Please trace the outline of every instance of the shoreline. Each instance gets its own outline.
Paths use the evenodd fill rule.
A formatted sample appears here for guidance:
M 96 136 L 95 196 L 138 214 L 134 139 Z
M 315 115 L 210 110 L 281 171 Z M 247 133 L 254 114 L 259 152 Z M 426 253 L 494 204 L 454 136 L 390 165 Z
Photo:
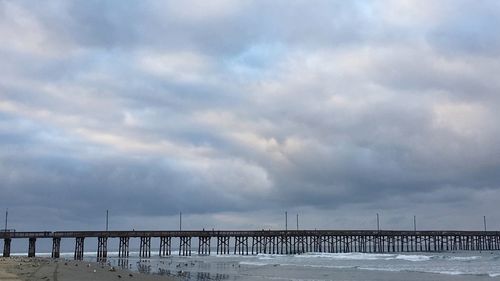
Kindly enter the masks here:
M 24 257 L 15 257 L 3 258 L 0 258 L 0 280 L 5 281 L 32 281 L 36 280 L 51 281 L 86 281 L 97 280 L 101 281 L 124 280 L 151 281 L 179 281 L 179 279 L 173 277 L 149 274 L 143 274 L 95 262 L 67 260 L 68 259 L 56 259 L 41 257 L 30 258 Z

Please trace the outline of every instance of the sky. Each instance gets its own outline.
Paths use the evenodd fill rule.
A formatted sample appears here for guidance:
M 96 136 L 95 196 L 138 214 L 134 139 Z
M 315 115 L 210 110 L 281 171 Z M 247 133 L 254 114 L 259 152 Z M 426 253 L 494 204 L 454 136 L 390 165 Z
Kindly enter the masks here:
M 288 212 L 288 228 L 295 228 L 298 213 L 300 229 L 375 229 L 378 212 L 382 229 L 413 229 L 413 216 L 417 216 L 418 229 L 483 229 L 483 216 L 487 216 L 489 229 L 500 229 L 500 125 L 500 32 L 500 1 L 427 0 L 347 1 L 296 0 L 126 1 L 14 1 L 0 0 L 0 213 L 9 208 L 9 227 L 18 230 L 99 230 L 105 228 L 105 212 L 109 210 L 109 229 L 178 229 L 179 212 L 183 213 L 183 229 L 284 229 L 284 212 Z

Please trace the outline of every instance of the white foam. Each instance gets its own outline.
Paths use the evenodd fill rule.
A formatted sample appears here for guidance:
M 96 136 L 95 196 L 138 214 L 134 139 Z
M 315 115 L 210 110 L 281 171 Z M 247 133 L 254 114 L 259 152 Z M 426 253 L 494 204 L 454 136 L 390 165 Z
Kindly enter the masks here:
M 410 272 L 431 273 L 437 274 L 456 275 L 465 275 L 470 274 L 470 273 L 458 271 L 435 270 L 414 270 L 402 269 L 387 267 L 376 268 L 374 267 L 360 267 L 358 268 L 362 270 L 374 271 L 378 271 L 399 272 L 405 272 L 403 271 Z
M 433 273 L 439 274 L 452 275 L 471 275 L 471 273 L 464 272 L 460 271 L 433 271 L 429 270 L 431 271 L 424 271 L 422 272 Z
M 394 259 L 410 261 L 418 262 L 423 261 L 427 261 L 431 259 L 431 256 L 419 255 L 397 255 Z
M 268 259 L 279 257 L 289 257 L 289 255 L 273 254 L 261 254 L 261 253 L 257 255 L 258 258 L 263 259 L 269 258 Z
M 269 265 L 268 263 L 256 262 L 239 262 L 240 265 L 244 265 L 259 266 L 264 266 Z
M 447 257 L 449 260 L 464 261 L 476 260 L 482 258 L 479 256 L 472 256 L 470 257 Z
M 310 254 L 296 255 L 293 257 L 298 258 L 317 258 L 337 260 L 402 260 L 418 262 L 422 261 L 426 261 L 430 260 L 433 256 L 419 255 L 415 255 L 393 254 L 381 254 L 359 253 L 308 253 Z
M 382 268 L 366 267 L 357 267 L 362 270 L 375 271 L 381 271 L 398 272 L 403 271 L 402 269 L 390 268 Z
M 412 272 L 425 273 L 440 274 L 457 276 L 458 275 L 471 275 L 480 276 L 499 277 L 500 273 L 487 273 L 473 272 L 469 272 L 454 270 L 428 270 L 422 269 L 418 270 L 406 269 L 397 268 L 385 267 L 375 268 L 377 267 L 358 267 L 358 269 L 362 270 L 375 271 L 398 272 Z
M 321 258 L 339 260 L 371 260 L 386 259 L 395 257 L 395 255 L 387 254 L 379 254 L 359 253 L 309 253 L 301 255 L 296 255 L 293 257 L 300 258 Z

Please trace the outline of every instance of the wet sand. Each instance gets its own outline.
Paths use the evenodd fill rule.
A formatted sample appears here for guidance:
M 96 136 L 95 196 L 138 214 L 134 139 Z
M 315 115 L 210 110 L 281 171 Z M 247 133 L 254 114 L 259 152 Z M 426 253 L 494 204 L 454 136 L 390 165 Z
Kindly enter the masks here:
M 0 281 L 86 281 L 96 280 L 103 281 L 125 280 L 150 281 L 178 281 L 178 279 L 163 276 L 142 274 L 120 269 L 106 265 L 102 265 L 97 263 L 91 263 L 83 261 L 71 261 L 62 259 L 56 260 L 48 258 L 30 258 L 12 257 L 10 258 L 0 258 Z

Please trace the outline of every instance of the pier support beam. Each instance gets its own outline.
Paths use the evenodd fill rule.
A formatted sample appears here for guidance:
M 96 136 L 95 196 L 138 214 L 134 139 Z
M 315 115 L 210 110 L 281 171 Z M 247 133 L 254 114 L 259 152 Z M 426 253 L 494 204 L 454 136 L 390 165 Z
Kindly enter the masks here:
M 244 255 L 248 255 L 248 237 L 246 236 L 237 236 L 236 235 L 235 240 L 234 254 Z
M 129 242 L 130 238 L 128 237 L 120 237 L 119 240 L 119 250 L 118 255 L 120 258 L 124 258 L 124 257 L 128 258 L 129 256 Z
M 77 237 L 75 242 L 75 246 L 74 259 L 77 260 L 81 260 L 83 259 L 84 249 L 84 241 L 85 237 Z
M 278 240 L 276 236 L 268 236 L 267 239 L 268 244 L 268 248 L 266 253 L 271 254 L 278 254 Z
M 107 257 L 107 243 L 108 237 L 98 237 L 98 242 L 97 257 L 98 261 L 106 261 Z
M 272 253 L 271 252 L 272 247 L 271 238 L 270 236 L 263 236 L 263 238 L 262 242 L 264 246 L 263 253 L 268 254 Z
M 36 247 L 36 238 L 29 238 L 28 256 L 29 257 L 35 257 Z
M 185 236 L 187 237 L 180 237 L 180 242 L 179 255 L 186 256 L 191 256 L 191 237 L 189 236 Z
M 142 258 L 150 258 L 151 256 L 151 237 L 140 237 L 140 247 L 139 256 Z
M 229 245 L 230 237 L 228 236 L 218 236 L 217 239 L 217 253 L 218 255 L 229 254 Z
M 264 253 L 264 245 L 263 240 L 265 240 L 265 238 L 261 236 L 253 236 L 252 241 L 251 253 L 252 255 L 255 254 Z
M 285 234 L 285 235 L 280 236 L 280 238 L 279 245 L 280 243 L 279 252 L 281 254 L 288 254 L 290 253 L 291 243 L 291 237 Z
M 167 236 L 168 237 L 160 237 L 160 243 L 159 256 L 170 256 L 171 254 L 171 237 Z
M 320 249 L 320 236 L 316 235 L 309 237 L 311 238 L 311 242 L 312 246 L 314 252 L 321 252 Z
M 198 254 L 201 255 L 210 255 L 211 250 L 210 249 L 211 236 L 201 236 L 199 237 Z
M 10 257 L 11 242 L 11 238 L 5 238 L 4 240 L 3 257 Z
M 52 252 L 51 257 L 54 258 L 60 258 L 60 250 L 61 238 L 57 237 L 54 237 L 53 240 L 52 248 Z
M 304 241 L 305 240 L 303 236 L 296 236 L 295 238 L 294 236 L 293 249 L 294 254 L 298 254 L 303 253 L 305 252 Z
M 278 248 L 276 236 L 268 236 L 267 238 L 268 244 L 268 248 L 266 253 L 269 254 L 277 254 L 277 248 Z
M 118 262 L 118 266 L 122 268 L 123 269 L 128 269 L 129 267 L 129 260 L 128 262 L 129 254 L 129 245 L 130 237 L 126 236 L 122 237 L 119 237 L 119 249 L 118 254 L 119 258 Z

